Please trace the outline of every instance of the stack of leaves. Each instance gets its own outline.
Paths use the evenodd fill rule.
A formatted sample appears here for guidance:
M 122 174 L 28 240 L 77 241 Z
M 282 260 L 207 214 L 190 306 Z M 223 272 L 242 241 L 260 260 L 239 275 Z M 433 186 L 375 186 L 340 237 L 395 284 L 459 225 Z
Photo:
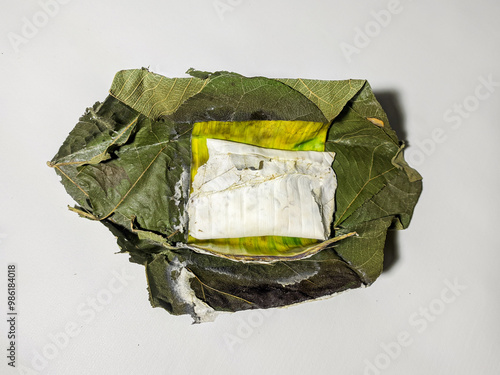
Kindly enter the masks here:
M 329 81 L 294 79 L 247 78 L 235 73 L 188 71 L 190 78 L 167 78 L 142 69 L 122 71 L 116 74 L 107 98 L 86 111 L 49 164 L 61 176 L 63 185 L 79 206 L 69 208 L 85 218 L 102 222 L 117 238 L 121 250 L 130 254 L 131 261 L 145 265 L 150 301 L 154 307 L 162 307 L 174 314 L 190 314 L 197 322 L 213 318 L 216 311 L 233 311 L 289 305 L 373 283 L 382 271 L 384 246 L 388 228 L 403 229 L 408 226 L 422 187 L 421 176 L 404 161 L 402 146 L 366 80 Z M 223 251 L 206 250 L 192 243 L 188 232 L 189 220 L 186 209 L 191 187 L 193 163 L 202 158 L 193 147 L 203 137 L 231 139 L 226 133 L 245 143 L 246 135 L 238 127 L 264 123 L 274 132 L 267 147 L 301 149 L 300 142 L 284 147 L 278 146 L 298 127 L 315 126 L 322 135 L 320 149 L 336 153 L 333 168 L 337 177 L 336 206 L 330 239 L 322 242 L 299 239 L 259 240 L 259 251 L 246 250 L 236 241 L 225 241 Z M 208 136 L 200 133 L 200 123 L 209 126 Z M 318 150 L 318 142 L 313 141 L 310 150 Z

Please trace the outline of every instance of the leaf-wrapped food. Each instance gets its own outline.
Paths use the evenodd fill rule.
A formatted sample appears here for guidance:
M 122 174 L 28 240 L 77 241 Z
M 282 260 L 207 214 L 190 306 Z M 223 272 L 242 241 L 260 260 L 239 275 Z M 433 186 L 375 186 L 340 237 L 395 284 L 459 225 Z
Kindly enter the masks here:
M 108 97 L 87 110 L 49 164 L 61 176 L 63 185 L 79 206 L 71 209 L 86 218 L 102 222 L 117 236 L 120 249 L 130 254 L 131 260 L 146 267 L 150 300 L 153 306 L 160 306 L 175 314 L 190 314 L 197 321 L 213 317 L 214 311 L 231 311 L 289 305 L 372 283 L 381 274 L 386 233 L 389 228 L 403 229 L 408 226 L 421 190 L 421 176 L 403 160 L 403 147 L 365 80 L 328 81 L 293 79 L 248 78 L 231 72 L 206 73 L 190 70 L 191 78 L 168 78 L 141 69 L 118 72 L 115 77 Z M 186 209 L 196 171 L 208 158 L 203 148 L 207 137 L 284 150 L 306 150 L 327 152 L 336 156 L 332 166 L 336 176 L 335 208 L 328 240 L 271 236 L 191 241 L 189 234 L 189 216 Z

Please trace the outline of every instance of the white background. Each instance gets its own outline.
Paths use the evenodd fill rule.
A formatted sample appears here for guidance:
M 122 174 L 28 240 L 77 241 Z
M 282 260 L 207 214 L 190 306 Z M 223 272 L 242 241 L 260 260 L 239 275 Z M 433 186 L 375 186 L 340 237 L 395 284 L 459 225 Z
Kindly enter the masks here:
M 2 374 L 436 374 L 500 374 L 499 217 L 500 54 L 499 1 L 400 1 L 387 18 L 390 1 L 332 1 L 196 0 L 176 1 L 60 0 L 58 7 L 44 7 L 37 1 L 2 0 L 0 19 L 0 255 L 1 343 L 0 370 Z M 396 256 L 392 266 L 369 288 L 350 291 L 328 299 L 282 309 L 221 315 L 215 322 L 192 326 L 190 316 L 176 317 L 149 305 L 143 267 L 129 263 L 126 255 L 117 255 L 116 241 L 104 226 L 78 217 L 66 209 L 73 204 L 53 170 L 46 166 L 88 105 L 105 98 L 117 70 L 146 67 L 170 77 L 182 77 L 189 67 L 210 71 L 228 70 L 251 76 L 330 79 L 367 78 L 376 92 L 391 92 L 401 113 L 397 130 L 409 143 L 407 157 L 424 177 L 424 190 L 409 229 L 395 234 Z M 6 279 L 8 263 L 18 264 L 17 370 L 7 367 Z M 110 297 L 110 283 L 119 289 L 105 305 L 92 306 L 92 299 Z M 77 330 L 69 340 L 64 340 L 64 329 L 74 323 Z M 454 292 L 446 288 L 449 283 L 463 286 Z M 462 114 L 453 113 L 456 104 L 464 106 Z M 120 283 L 115 274 L 124 274 L 128 279 Z M 402 335 L 405 346 L 395 344 Z M 486 87 L 481 81 L 494 81 Z

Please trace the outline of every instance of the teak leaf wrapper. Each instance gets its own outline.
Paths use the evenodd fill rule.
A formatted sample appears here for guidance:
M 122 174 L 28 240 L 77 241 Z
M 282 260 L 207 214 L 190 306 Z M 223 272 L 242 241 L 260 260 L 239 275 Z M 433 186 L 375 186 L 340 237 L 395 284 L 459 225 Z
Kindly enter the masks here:
M 217 311 L 233 311 L 290 305 L 373 283 L 382 271 L 384 245 L 388 228 L 403 229 L 408 227 L 422 188 L 421 176 L 404 161 L 403 148 L 368 83 L 363 80 L 328 81 L 297 79 L 250 78 L 224 71 L 212 73 L 189 70 L 190 78 L 167 78 L 144 69 L 117 72 L 109 94 L 103 102 L 88 108 L 49 164 L 61 177 L 63 186 L 78 204 L 73 210 L 83 217 L 102 222 L 117 237 L 120 250 L 129 254 L 131 261 L 145 265 L 150 301 L 154 307 L 162 307 L 173 314 L 190 314 L 196 322 L 212 319 Z M 198 155 L 192 141 L 214 138 L 240 141 L 288 150 L 322 150 L 336 155 L 332 167 L 338 180 L 330 238 L 324 242 L 290 237 L 213 241 L 210 246 L 225 246 L 228 252 L 219 254 L 203 250 L 204 244 L 190 242 L 186 209 L 190 193 L 193 155 Z M 285 139 L 288 134 L 297 135 L 298 124 L 321 124 L 305 139 Z M 264 124 L 259 133 L 249 134 L 247 124 Z M 205 128 L 200 134 L 199 123 L 213 124 Z M 247 249 L 259 245 L 259 255 Z

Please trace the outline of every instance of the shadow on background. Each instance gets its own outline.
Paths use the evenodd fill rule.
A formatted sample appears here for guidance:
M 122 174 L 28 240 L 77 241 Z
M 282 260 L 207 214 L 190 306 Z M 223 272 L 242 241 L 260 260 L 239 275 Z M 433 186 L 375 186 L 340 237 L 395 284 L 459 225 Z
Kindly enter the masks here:
M 399 231 L 391 229 L 389 229 L 387 233 L 384 251 L 383 267 L 383 271 L 389 271 L 394 264 L 398 261 L 399 257 L 398 243 L 398 239 Z
M 390 90 L 386 91 L 374 92 L 375 96 L 386 113 L 391 127 L 396 133 L 400 140 L 406 140 L 407 133 L 404 128 L 404 119 L 397 92 Z M 390 270 L 394 264 L 399 260 L 399 245 L 398 241 L 399 231 L 395 230 L 389 230 L 387 234 L 384 252 L 383 270 L 386 271 Z
M 388 117 L 390 125 L 397 135 L 400 140 L 406 140 L 407 134 L 404 128 L 404 119 L 398 97 L 398 94 L 394 91 L 381 91 L 379 92 L 374 92 L 377 99 L 386 113 Z

